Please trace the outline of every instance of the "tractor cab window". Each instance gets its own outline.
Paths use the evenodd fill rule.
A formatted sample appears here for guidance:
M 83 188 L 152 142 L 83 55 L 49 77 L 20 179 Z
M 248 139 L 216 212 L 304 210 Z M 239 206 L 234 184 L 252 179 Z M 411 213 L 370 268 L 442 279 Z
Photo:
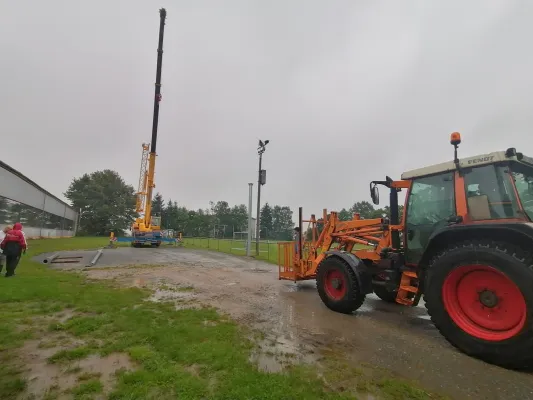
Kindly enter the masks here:
M 525 213 L 526 213 L 530 220 L 533 220 L 533 168 L 525 165 L 516 163 L 516 164 L 511 165 L 512 174 L 515 184 L 518 195 L 522 204 L 523 209 Z
M 464 176 L 469 216 L 474 220 L 486 220 L 495 219 L 516 218 L 521 217 L 517 214 L 518 206 L 515 194 L 509 174 L 509 167 L 504 165 L 491 165 L 493 164 L 474 168 L 466 171 Z
M 406 213 L 406 235 L 404 235 L 406 253 L 406 261 L 410 263 L 418 263 L 429 241 L 430 236 L 437 230 L 442 227 L 447 225 L 449 218 L 456 215 L 455 205 L 454 184 L 453 173 L 450 172 L 441 174 L 415 179 L 410 190 Z

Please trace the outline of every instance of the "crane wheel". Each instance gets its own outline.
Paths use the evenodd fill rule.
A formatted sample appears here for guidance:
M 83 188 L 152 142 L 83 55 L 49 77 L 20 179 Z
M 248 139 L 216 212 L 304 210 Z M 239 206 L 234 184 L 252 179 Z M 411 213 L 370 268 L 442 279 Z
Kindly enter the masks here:
M 509 243 L 489 240 L 458 242 L 434 256 L 429 265 L 424 298 L 428 312 L 435 326 L 450 343 L 466 354 L 505 368 L 516 369 L 530 369 L 533 365 L 533 255 Z
M 338 257 L 331 256 L 326 258 L 320 263 L 316 274 L 317 290 L 320 297 L 324 304 L 330 309 L 336 312 L 349 314 L 357 309 L 363 304 L 366 295 L 362 292 L 355 273 L 345 261 Z

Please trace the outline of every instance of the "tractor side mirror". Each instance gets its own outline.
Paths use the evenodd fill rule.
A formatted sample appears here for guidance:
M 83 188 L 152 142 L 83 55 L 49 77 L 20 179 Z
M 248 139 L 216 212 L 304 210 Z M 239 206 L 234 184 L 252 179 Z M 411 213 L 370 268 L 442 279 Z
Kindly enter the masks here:
M 379 205 L 379 192 L 378 188 L 376 184 L 371 184 L 370 189 L 370 193 L 372 201 L 375 205 Z

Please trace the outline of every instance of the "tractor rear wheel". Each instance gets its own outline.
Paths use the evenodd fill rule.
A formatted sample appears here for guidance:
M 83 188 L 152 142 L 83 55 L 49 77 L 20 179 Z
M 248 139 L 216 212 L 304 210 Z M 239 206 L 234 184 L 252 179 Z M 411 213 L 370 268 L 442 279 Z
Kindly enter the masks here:
M 328 257 L 320 263 L 316 274 L 317 290 L 320 297 L 324 304 L 330 309 L 337 312 L 349 314 L 359 308 L 364 302 L 366 295 L 362 291 L 356 276 L 354 272 L 346 262 L 338 257 Z
M 438 254 L 430 262 L 425 293 L 426 308 L 435 326 L 450 343 L 466 354 L 506 368 L 517 369 L 529 368 L 533 366 L 533 261 L 531 254 L 508 243 L 483 240 L 457 243 Z

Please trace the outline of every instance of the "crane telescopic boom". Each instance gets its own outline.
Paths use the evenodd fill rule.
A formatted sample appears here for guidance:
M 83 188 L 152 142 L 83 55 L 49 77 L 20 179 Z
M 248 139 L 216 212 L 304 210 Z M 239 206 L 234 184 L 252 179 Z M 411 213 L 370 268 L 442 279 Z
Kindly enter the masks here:
M 159 10 L 160 14 L 160 20 L 157 62 L 155 87 L 154 106 L 153 120 L 151 144 L 148 171 L 147 192 L 145 204 L 145 225 L 151 226 L 151 214 L 153 189 L 155 186 L 154 181 L 157 139 L 159 110 L 159 104 L 161 100 L 161 76 L 163 52 L 164 29 L 166 16 L 166 10 L 163 8 Z
M 145 214 L 135 220 L 132 230 L 133 238 L 132 245 L 137 247 L 147 243 L 154 245 L 159 246 L 161 242 L 161 236 L 160 217 L 152 217 L 152 198 L 155 185 L 154 181 L 157 144 L 157 136 L 159 113 L 159 104 L 161 100 L 161 77 L 163 50 L 164 29 L 166 16 L 166 11 L 164 7 L 159 10 L 160 15 L 159 38 L 158 42 L 156 75 L 153 118 L 152 135 L 150 145 L 150 151 L 147 155 L 148 145 L 143 143 L 143 151 L 139 184 L 139 189 L 137 195 L 137 204 L 136 211 Z

